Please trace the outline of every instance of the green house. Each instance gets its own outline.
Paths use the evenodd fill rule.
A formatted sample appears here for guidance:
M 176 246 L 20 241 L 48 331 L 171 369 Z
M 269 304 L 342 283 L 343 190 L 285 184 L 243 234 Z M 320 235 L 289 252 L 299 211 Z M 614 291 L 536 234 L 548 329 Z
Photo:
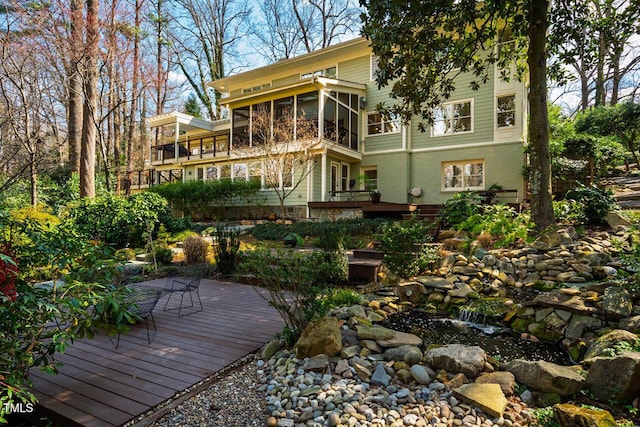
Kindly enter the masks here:
M 526 189 L 522 172 L 525 162 L 526 120 L 527 114 L 526 83 L 513 79 L 502 81 L 497 65 L 487 84 L 471 91 L 466 75 L 459 76 L 453 98 L 434 112 L 434 124 L 421 131 L 416 120 L 405 124 L 393 117 L 384 117 L 376 111 L 376 104 L 393 102 L 386 88 L 379 89 L 375 81 L 377 62 L 366 39 L 360 38 L 211 82 L 211 86 L 222 93 L 227 119 L 211 122 L 179 113 L 172 113 L 150 118 L 150 127 L 160 129 L 161 141 L 150 149 L 149 171 L 131 184 L 136 188 L 177 180 L 210 180 L 224 177 L 261 180 L 259 207 L 265 214 L 279 211 L 278 190 L 291 189 L 284 202 L 287 216 L 299 218 L 327 218 L 409 213 L 425 205 L 440 204 L 460 190 L 483 191 L 499 187 L 506 202 L 520 202 Z M 271 164 L 281 165 L 274 178 L 268 170 Z M 275 152 L 289 154 L 284 161 L 277 160 Z

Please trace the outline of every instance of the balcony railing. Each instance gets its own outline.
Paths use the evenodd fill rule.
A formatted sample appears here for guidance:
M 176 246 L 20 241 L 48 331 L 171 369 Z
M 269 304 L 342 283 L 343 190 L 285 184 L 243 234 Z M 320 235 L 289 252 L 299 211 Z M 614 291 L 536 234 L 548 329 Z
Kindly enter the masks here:
M 146 170 L 134 171 L 131 177 L 131 182 L 126 178 L 121 179 L 121 187 L 126 190 L 129 189 L 144 189 L 152 186 L 170 182 L 183 181 L 183 173 L 182 169 L 173 169 L 164 171 Z
M 151 153 L 152 157 L 152 162 L 171 163 L 178 161 L 198 159 L 204 159 L 219 156 L 229 156 L 229 139 L 227 135 L 221 135 L 219 136 L 212 136 L 184 141 L 179 141 L 176 148 L 176 143 L 170 143 L 160 144 L 152 147 Z

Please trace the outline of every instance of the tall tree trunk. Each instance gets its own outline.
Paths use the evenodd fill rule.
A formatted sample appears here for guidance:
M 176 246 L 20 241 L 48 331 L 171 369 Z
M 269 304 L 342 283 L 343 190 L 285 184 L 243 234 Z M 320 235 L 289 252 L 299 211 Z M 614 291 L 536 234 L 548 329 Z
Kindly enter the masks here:
M 83 8 L 82 0 L 71 0 L 70 4 L 71 22 L 70 29 L 71 57 L 66 67 L 68 86 L 68 133 L 69 159 L 69 168 L 72 173 L 80 173 L 80 168 L 81 147 L 83 114 L 83 103 L 82 84 L 81 65 L 83 46 L 82 36 L 83 28 Z
M 99 23 L 98 19 L 99 7 L 99 0 L 86 0 L 86 27 L 85 72 L 84 91 L 85 97 L 83 111 L 83 120 L 80 177 L 80 197 L 95 198 L 95 174 L 97 122 L 98 74 L 97 66 L 99 51 Z
M 530 0 L 529 5 L 529 20 L 528 35 L 529 39 L 528 56 L 528 63 L 530 75 L 530 90 L 528 96 L 530 108 L 529 130 L 530 146 L 530 182 L 532 219 L 539 231 L 555 224 L 552 202 L 551 175 L 549 143 L 549 123 L 547 106 L 546 59 L 546 37 L 548 29 L 548 12 L 549 4 L 548 0 Z
M 127 137 L 127 177 L 126 194 L 130 196 L 131 190 L 131 186 L 133 171 L 133 159 L 134 139 L 136 136 L 136 131 L 135 121 L 138 105 L 138 98 L 139 62 L 139 30 L 141 22 L 140 13 L 142 4 L 140 0 L 136 0 L 135 7 L 135 13 L 134 24 L 135 28 L 134 37 L 133 55 L 132 96 L 131 107 L 129 119 L 129 131 Z
M 32 207 L 36 208 L 38 203 L 37 182 L 37 171 L 36 154 L 35 150 L 30 153 L 30 199 Z

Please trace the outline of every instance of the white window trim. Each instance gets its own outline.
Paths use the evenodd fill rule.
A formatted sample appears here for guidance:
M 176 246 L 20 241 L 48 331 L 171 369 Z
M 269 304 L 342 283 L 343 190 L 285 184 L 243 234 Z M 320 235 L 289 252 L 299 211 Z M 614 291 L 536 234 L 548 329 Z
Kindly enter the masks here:
M 376 76 L 375 74 L 379 69 L 377 57 L 372 53 L 370 56 L 369 60 L 370 70 L 370 81 L 372 82 L 376 81 Z M 375 59 L 376 69 L 375 71 L 374 69 L 374 57 Z
M 468 99 L 462 99 L 444 103 L 438 108 L 443 108 L 450 105 L 467 103 L 468 101 L 470 104 L 470 108 L 471 116 L 470 114 L 471 128 L 469 131 L 448 133 L 440 134 L 436 135 L 432 124 L 431 129 L 431 137 L 436 138 L 452 136 L 470 134 L 475 131 L 475 117 L 474 98 L 470 98 Z
M 495 115 L 495 129 L 499 131 L 508 131 L 512 130 L 517 127 L 517 122 L 518 118 L 517 111 L 518 111 L 517 96 L 515 92 L 509 92 L 507 93 L 497 94 L 495 98 L 495 109 L 494 107 Z M 508 97 L 513 95 L 514 99 L 514 111 L 513 109 L 514 117 L 514 123 L 509 126 L 498 126 L 498 99 L 504 97 Z
M 382 114 L 375 111 L 366 113 L 365 130 L 365 136 L 370 137 L 375 137 L 379 136 L 388 135 L 399 134 L 402 130 L 402 126 L 399 117 L 391 120 L 385 120 Z M 375 114 L 380 114 L 381 121 L 380 123 L 382 132 L 378 133 L 374 133 L 370 134 L 369 131 L 369 123 L 368 119 L 370 115 L 374 115 Z M 396 130 L 392 131 L 385 131 L 385 123 L 389 123 L 391 122 L 396 122 Z
M 486 164 L 484 159 L 472 159 L 470 160 L 448 161 L 441 163 L 441 192 L 453 193 L 462 191 L 473 190 L 484 190 L 486 181 Z M 475 187 L 455 187 L 449 188 L 445 187 L 445 177 L 444 168 L 449 165 L 463 165 L 463 172 L 464 170 L 464 165 L 468 164 L 482 164 L 483 176 L 483 185 Z M 464 174 L 463 176 L 463 183 L 464 181 Z
M 365 176 L 365 172 L 368 171 L 375 170 L 377 175 L 379 171 L 379 170 L 377 166 L 364 166 L 360 168 L 360 174 L 361 176 Z M 378 182 L 379 180 L 380 179 L 376 178 L 375 188 L 369 189 L 365 188 L 367 183 L 363 181 L 359 183 L 359 189 L 362 190 L 379 190 Z

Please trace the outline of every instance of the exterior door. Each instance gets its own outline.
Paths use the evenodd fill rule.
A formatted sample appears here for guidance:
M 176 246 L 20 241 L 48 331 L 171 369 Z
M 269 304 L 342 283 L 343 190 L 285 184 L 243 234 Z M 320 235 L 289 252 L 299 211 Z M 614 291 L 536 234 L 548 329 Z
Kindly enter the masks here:
M 330 181 L 330 197 L 335 200 L 339 200 L 339 194 L 336 194 L 337 191 L 340 191 L 340 163 L 331 162 Z

